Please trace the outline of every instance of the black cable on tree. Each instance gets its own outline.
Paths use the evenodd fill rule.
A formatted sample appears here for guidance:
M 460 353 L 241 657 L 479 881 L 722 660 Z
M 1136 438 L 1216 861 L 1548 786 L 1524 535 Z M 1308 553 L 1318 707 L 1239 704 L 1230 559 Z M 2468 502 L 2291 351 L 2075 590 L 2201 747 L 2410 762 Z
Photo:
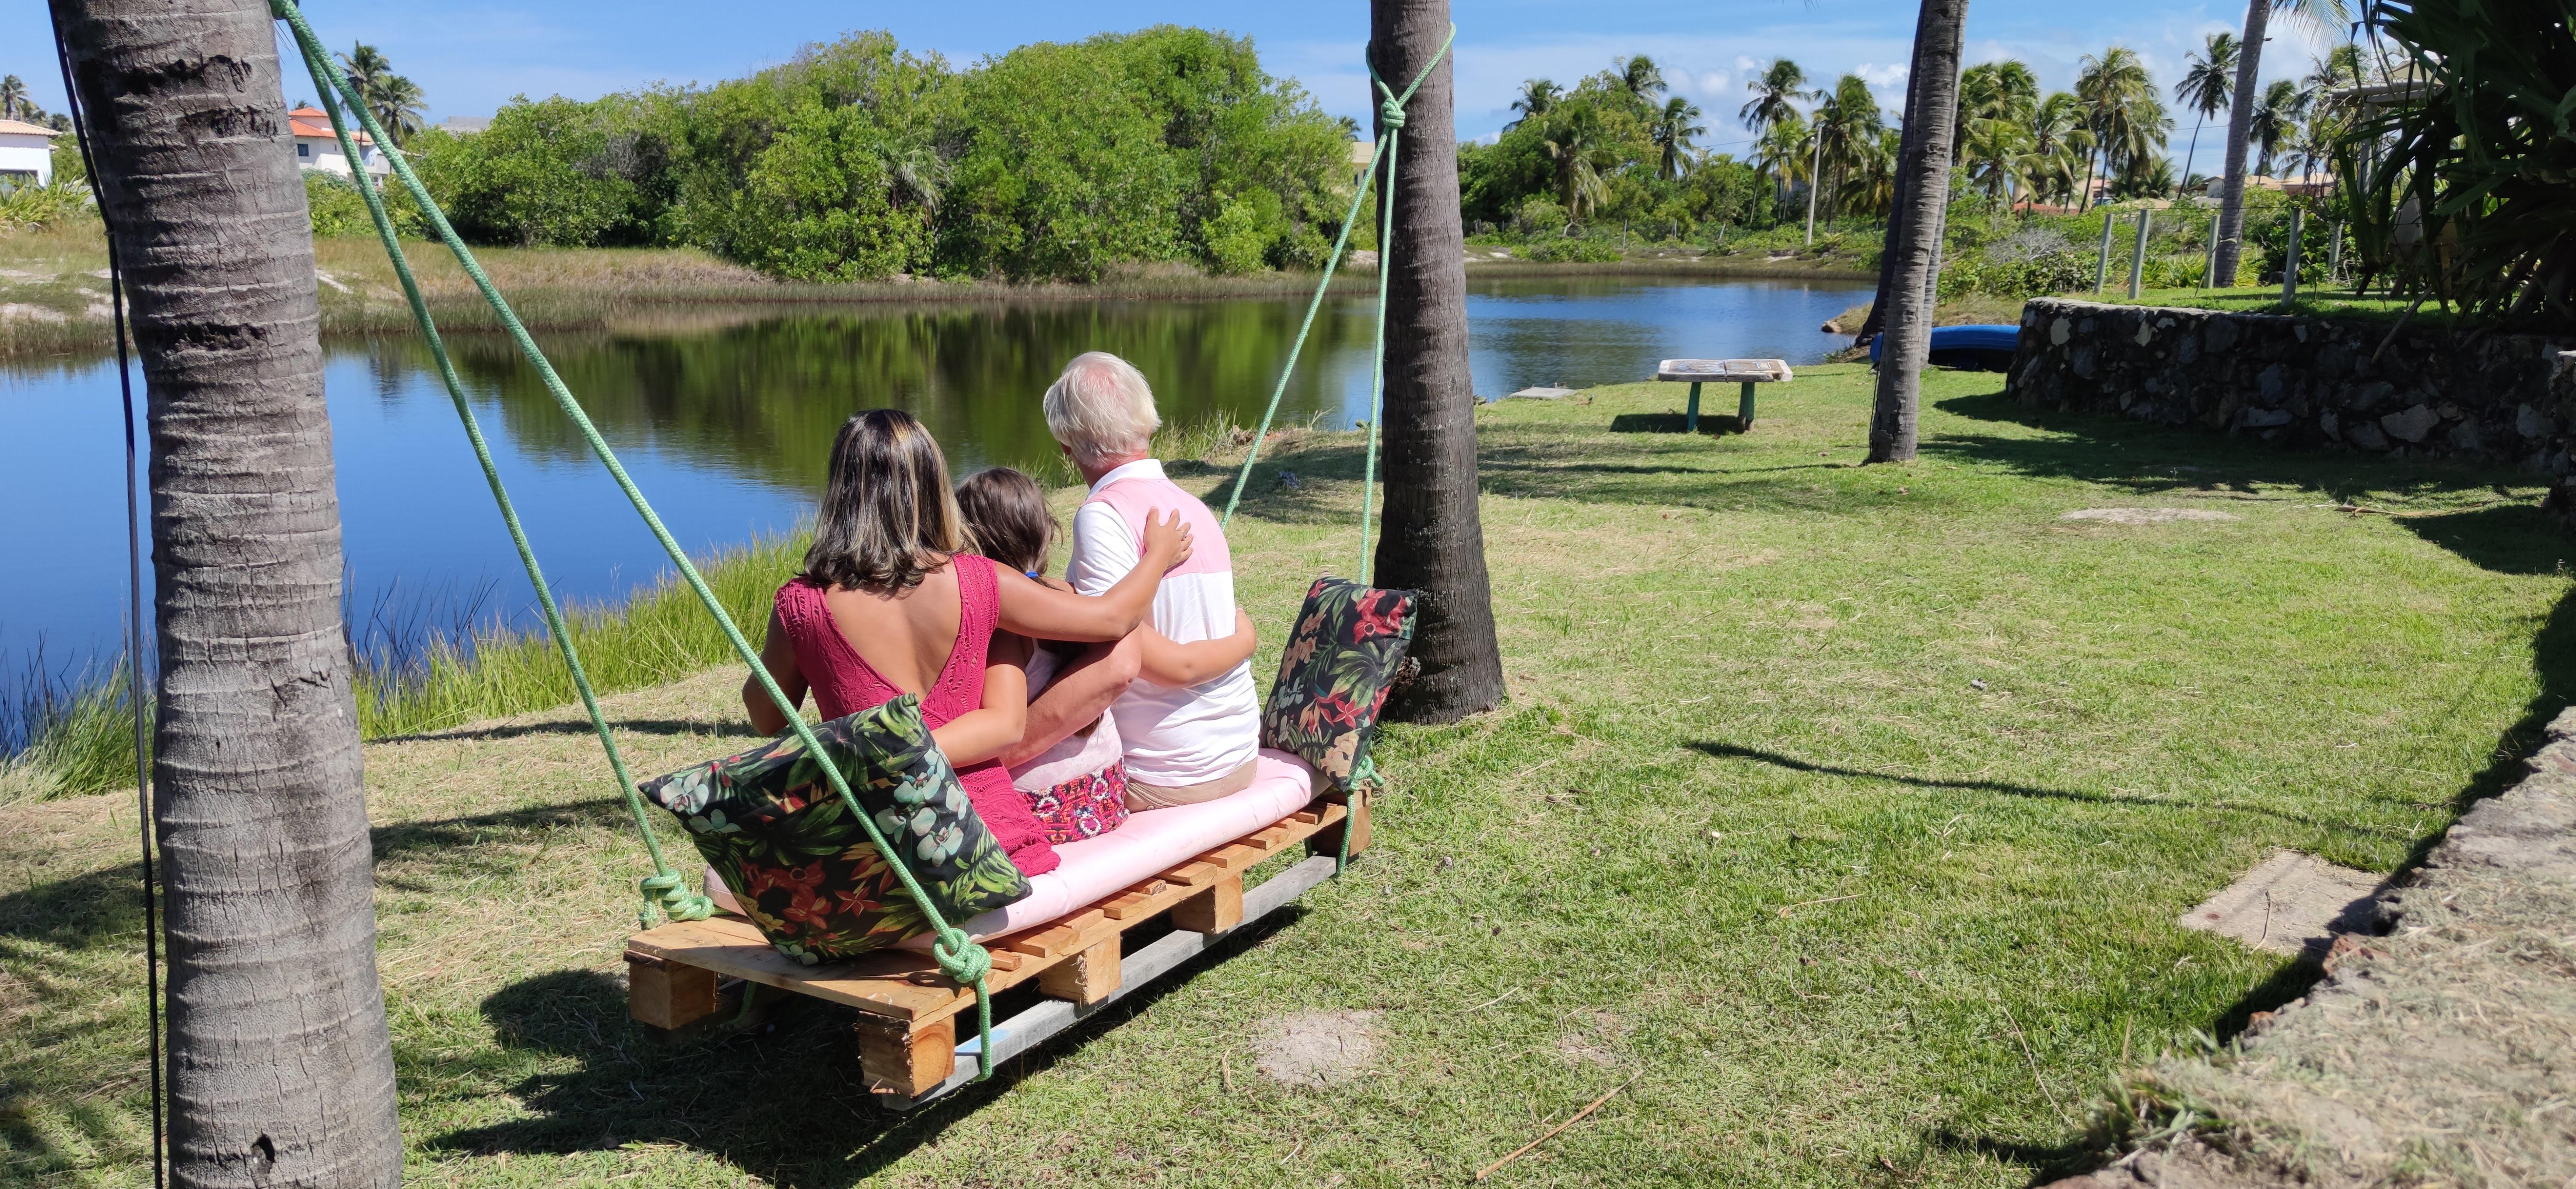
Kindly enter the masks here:
M 144 654 L 141 627 L 143 621 L 142 552 L 138 495 L 136 415 L 129 357 L 128 325 L 116 239 L 111 230 L 106 237 L 118 376 L 122 395 L 129 574 L 127 641 L 128 692 L 133 711 L 146 956 L 153 1183 L 159 1189 L 166 1187 L 161 998 L 158 974 L 158 896 L 148 756 L 148 707 L 139 666 Z M 108 216 L 85 113 L 75 85 L 70 55 L 57 21 L 55 40 L 68 109 L 90 189 L 104 226 Z

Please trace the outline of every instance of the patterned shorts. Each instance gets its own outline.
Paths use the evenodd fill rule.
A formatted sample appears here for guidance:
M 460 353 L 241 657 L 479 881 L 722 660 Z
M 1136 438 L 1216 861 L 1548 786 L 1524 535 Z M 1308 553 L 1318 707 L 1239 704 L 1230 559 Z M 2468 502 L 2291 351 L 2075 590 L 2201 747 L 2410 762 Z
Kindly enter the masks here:
M 1072 778 L 1039 793 L 1029 794 L 1032 812 L 1044 829 L 1046 841 L 1053 846 L 1099 836 L 1115 829 L 1129 816 L 1123 801 L 1129 784 L 1123 762 L 1114 762 L 1101 771 Z

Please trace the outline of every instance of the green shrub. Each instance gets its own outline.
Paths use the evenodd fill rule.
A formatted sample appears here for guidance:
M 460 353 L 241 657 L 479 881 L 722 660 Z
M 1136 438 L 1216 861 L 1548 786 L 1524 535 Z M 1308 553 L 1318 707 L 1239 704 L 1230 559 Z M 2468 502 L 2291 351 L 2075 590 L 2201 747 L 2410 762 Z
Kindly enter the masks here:
M 318 169 L 304 170 L 304 182 L 313 237 L 318 238 L 375 237 L 376 229 L 353 179 Z M 428 233 L 426 223 L 406 187 L 390 179 L 380 179 L 380 191 L 397 234 L 405 238 L 424 238 Z
M 1267 265 L 1272 245 L 1286 234 L 1285 222 L 1280 213 L 1278 195 L 1268 191 L 1256 191 L 1246 196 L 1221 198 L 1217 215 L 1203 224 L 1204 253 L 1211 270 L 1221 275 L 1240 275 L 1258 271 Z
M 1613 243 L 1584 237 L 1566 237 L 1540 240 L 1526 251 L 1525 257 L 1532 261 L 1599 263 L 1621 261 L 1625 256 Z

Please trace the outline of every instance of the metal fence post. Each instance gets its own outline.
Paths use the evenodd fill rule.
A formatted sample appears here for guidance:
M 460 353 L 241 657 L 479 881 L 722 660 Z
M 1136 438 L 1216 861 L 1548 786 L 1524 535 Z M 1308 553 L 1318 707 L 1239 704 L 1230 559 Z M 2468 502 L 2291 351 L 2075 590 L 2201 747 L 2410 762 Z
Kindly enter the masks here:
M 2151 209 L 2142 207 L 2138 216 L 2138 224 L 2128 285 L 2128 298 L 2134 301 L 2138 299 L 2141 293 L 2144 261 L 2150 237 Z
M 2299 272 L 2303 209 L 2292 205 L 2290 212 L 2281 299 L 2284 307 L 2296 299 Z
M 2102 292 L 2107 284 L 2107 270 L 2109 254 L 2113 238 L 2116 213 L 2106 208 L 2097 266 L 2096 294 Z

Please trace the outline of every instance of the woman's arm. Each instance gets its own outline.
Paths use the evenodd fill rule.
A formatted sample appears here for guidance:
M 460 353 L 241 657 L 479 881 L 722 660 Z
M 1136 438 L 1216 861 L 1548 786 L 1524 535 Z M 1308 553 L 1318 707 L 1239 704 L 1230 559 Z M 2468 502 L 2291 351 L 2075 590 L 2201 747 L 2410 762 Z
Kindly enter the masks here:
M 1117 640 L 1131 632 L 1150 610 L 1162 574 L 1191 555 L 1190 530 L 1175 511 L 1163 520 L 1149 512 L 1144 530 L 1145 554 L 1135 567 L 1100 596 L 1091 598 L 1060 591 L 998 566 L 999 618 L 1001 629 L 1036 639 L 1094 642 Z
M 1164 686 L 1178 688 L 1194 686 L 1221 676 L 1249 658 L 1257 645 L 1254 624 L 1248 613 L 1238 607 L 1236 631 L 1230 636 L 1186 644 L 1174 643 L 1149 625 L 1141 627 L 1130 638 L 1140 641 L 1140 673 L 1145 679 Z
M 1063 739 L 1095 723 L 1137 676 L 1139 641 L 1134 633 L 1113 645 L 1095 645 L 1061 671 L 1029 705 L 1020 742 L 1000 753 L 1005 767 L 1016 770 Z
M 995 634 L 989 649 L 980 708 L 966 713 L 933 730 L 931 736 L 953 768 L 961 768 L 996 757 L 1021 739 L 1028 709 L 1026 691 L 1027 640 L 1013 635 Z
M 792 644 L 774 607 L 761 655 L 763 666 L 795 706 L 801 707 L 807 692 L 807 684 L 797 665 Z M 757 733 L 774 735 L 786 729 L 789 721 L 755 676 L 746 677 L 742 690 L 742 699 L 751 724 Z

